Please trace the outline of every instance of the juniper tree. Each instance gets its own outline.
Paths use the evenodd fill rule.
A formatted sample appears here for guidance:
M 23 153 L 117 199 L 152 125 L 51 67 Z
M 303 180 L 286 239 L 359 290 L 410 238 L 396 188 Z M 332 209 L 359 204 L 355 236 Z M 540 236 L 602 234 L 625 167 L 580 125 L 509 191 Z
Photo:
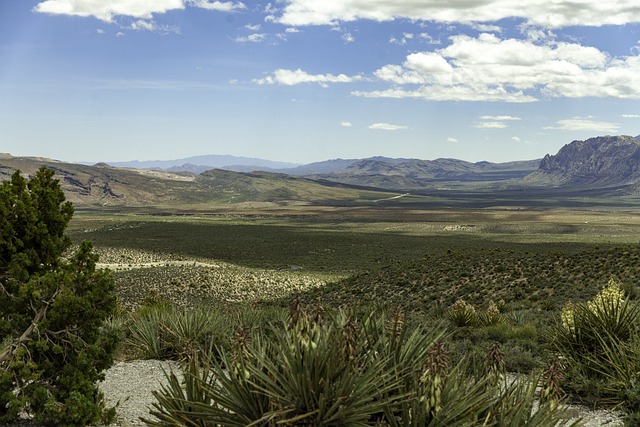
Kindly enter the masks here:
M 113 280 L 107 272 L 96 269 L 97 256 L 88 242 L 83 242 L 74 254 L 68 254 L 71 242 L 65 231 L 74 211 L 71 203 L 67 201 L 53 171 L 43 167 L 29 180 L 24 179 L 18 170 L 9 180 L 0 184 L 0 421 L 14 421 L 21 412 L 31 413 L 39 422 L 50 425 L 84 425 L 96 422 L 113 411 L 105 411 L 96 382 L 104 377 L 103 371 L 111 365 L 113 352 L 117 340 L 114 334 L 102 328 L 105 319 L 112 314 L 116 303 Z

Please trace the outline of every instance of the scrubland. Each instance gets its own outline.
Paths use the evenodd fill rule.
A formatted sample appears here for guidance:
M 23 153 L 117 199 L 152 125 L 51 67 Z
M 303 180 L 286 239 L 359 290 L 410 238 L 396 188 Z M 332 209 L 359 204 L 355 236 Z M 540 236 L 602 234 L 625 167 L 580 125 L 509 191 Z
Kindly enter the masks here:
M 481 209 L 450 209 L 428 210 L 393 208 L 302 209 L 298 212 L 216 212 L 194 215 L 128 215 L 80 213 L 69 227 L 73 240 L 93 240 L 101 265 L 114 271 L 121 310 L 108 326 L 121 330 L 123 342 L 119 351 L 120 358 L 169 358 L 184 362 L 187 384 L 174 383 L 159 393 L 156 414 L 169 426 L 174 419 L 197 423 L 201 415 L 186 414 L 184 408 L 194 403 L 219 425 L 284 423 L 294 425 L 326 425 L 330 420 L 343 419 L 345 425 L 438 425 L 450 411 L 469 414 L 446 425 L 522 425 L 554 425 L 563 419 L 561 402 L 570 401 L 626 410 L 628 426 L 638 421 L 640 354 L 637 321 L 640 269 L 640 216 L 633 211 Z M 350 414 L 343 411 L 337 401 L 361 392 Z M 292 373 L 312 376 L 304 385 L 285 375 L 280 365 Z M 324 393 L 335 401 L 314 402 L 304 390 Z M 514 386 L 504 386 L 508 372 L 528 379 Z M 358 379 L 350 383 L 328 365 Z M 387 358 L 367 358 L 363 354 L 389 354 Z M 323 388 L 331 377 L 335 388 Z M 458 399 L 464 393 L 473 399 Z

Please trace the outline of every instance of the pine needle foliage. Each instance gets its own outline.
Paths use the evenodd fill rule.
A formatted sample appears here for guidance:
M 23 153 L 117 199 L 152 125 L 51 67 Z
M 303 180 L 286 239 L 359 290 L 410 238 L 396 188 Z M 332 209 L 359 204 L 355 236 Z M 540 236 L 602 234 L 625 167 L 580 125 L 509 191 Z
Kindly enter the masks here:
M 22 411 L 44 424 L 59 426 L 81 426 L 113 416 L 113 410 L 106 410 L 96 384 L 104 377 L 103 371 L 110 366 L 118 335 L 117 331 L 101 327 L 116 307 L 113 278 L 106 272 L 96 269 L 97 256 L 88 242 L 82 243 L 76 253 L 69 255 L 70 240 L 64 233 L 74 209 L 66 199 L 52 170 L 42 168 L 28 181 L 17 172 L 0 186 L 0 342 L 6 343 L 0 350 L 0 421 L 14 422 Z

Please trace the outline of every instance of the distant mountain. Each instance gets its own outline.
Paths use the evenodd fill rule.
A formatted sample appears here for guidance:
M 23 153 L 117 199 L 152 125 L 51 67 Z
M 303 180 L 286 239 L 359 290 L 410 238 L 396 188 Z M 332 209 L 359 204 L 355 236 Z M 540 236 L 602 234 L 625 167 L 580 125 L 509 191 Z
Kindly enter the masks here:
M 173 172 L 181 172 L 185 171 L 195 173 L 200 173 L 206 170 L 215 168 L 224 169 L 231 167 L 248 167 L 252 170 L 266 169 L 275 169 L 294 168 L 301 165 L 294 163 L 280 162 L 248 157 L 242 157 L 227 155 L 201 155 L 181 159 L 169 160 L 137 161 L 137 160 L 125 162 L 110 162 L 109 166 L 143 169 L 156 169 L 169 170 Z
M 524 183 L 539 185 L 553 186 L 591 188 L 617 187 L 640 183 L 640 138 L 630 136 L 601 136 L 582 141 L 576 140 L 562 147 L 556 155 L 547 155 L 542 159 L 539 169 L 523 179 Z
M 55 178 L 59 180 L 67 198 L 77 207 L 86 208 L 111 206 L 143 208 L 170 207 L 174 209 L 208 209 L 225 207 L 262 208 L 296 205 L 321 205 L 327 203 L 369 203 L 374 200 L 396 196 L 394 193 L 363 190 L 333 183 L 322 183 L 301 177 L 263 172 L 253 173 L 243 173 L 214 169 L 210 169 L 200 174 L 186 173 L 176 173 L 158 170 L 113 167 L 104 163 L 94 165 L 72 164 L 44 158 L 26 157 L 14 157 L 8 154 L 0 154 L 0 181 L 7 180 L 18 169 L 26 176 L 32 176 L 43 165 L 55 171 Z
M 304 175 L 311 178 L 327 180 L 354 185 L 359 185 L 398 190 L 408 190 L 429 187 L 443 182 L 466 183 L 480 182 L 484 183 L 512 181 L 520 179 L 539 168 L 540 160 L 522 161 L 503 163 L 478 162 L 474 163 L 453 159 L 420 160 L 416 159 L 394 159 L 382 157 L 374 157 L 369 159 L 334 161 L 325 165 L 327 172 L 308 173 Z M 297 169 L 304 170 L 305 166 Z
M 363 161 L 363 159 L 334 159 L 325 161 L 316 162 L 296 167 L 295 168 L 283 169 L 278 170 L 278 172 L 301 176 L 307 176 L 327 174 L 342 172 L 354 164 Z M 385 157 L 373 157 L 366 160 L 374 160 L 372 159 L 383 161 L 390 163 L 398 163 L 409 160 L 407 159 L 397 159 Z

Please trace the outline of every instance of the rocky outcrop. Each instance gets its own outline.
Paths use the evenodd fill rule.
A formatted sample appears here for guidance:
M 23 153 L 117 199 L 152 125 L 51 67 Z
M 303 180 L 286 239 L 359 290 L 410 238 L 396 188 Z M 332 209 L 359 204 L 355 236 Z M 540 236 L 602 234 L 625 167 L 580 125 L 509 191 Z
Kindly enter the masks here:
M 566 145 L 555 155 L 546 155 L 541 162 L 538 170 L 525 177 L 522 181 L 532 184 L 560 186 L 573 186 L 598 188 L 630 185 L 640 181 L 640 139 L 630 136 L 603 136 L 580 141 L 576 140 Z

